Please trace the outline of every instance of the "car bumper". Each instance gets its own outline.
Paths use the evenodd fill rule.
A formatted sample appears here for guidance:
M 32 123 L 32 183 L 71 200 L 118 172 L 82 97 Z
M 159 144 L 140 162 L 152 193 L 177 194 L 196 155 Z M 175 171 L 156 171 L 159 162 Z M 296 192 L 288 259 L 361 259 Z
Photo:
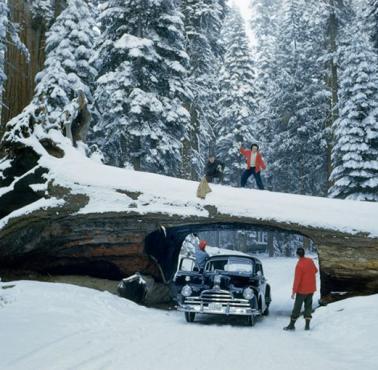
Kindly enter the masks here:
M 258 315 L 258 310 L 251 308 L 248 301 L 244 302 L 239 301 L 220 304 L 215 302 L 213 303 L 206 303 L 199 301 L 188 303 L 190 302 L 185 302 L 181 304 L 177 307 L 178 311 L 183 312 L 189 312 L 205 314 L 235 315 L 249 316 L 252 315 Z

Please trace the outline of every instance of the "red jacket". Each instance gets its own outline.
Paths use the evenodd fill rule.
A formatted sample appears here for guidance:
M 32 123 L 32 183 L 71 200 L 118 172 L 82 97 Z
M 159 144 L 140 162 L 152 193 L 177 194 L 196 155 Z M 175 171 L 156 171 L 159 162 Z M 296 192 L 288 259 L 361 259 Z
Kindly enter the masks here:
M 315 264 L 311 258 L 303 257 L 298 260 L 295 270 L 295 277 L 293 287 L 293 294 L 299 293 L 300 294 L 313 294 L 316 290 L 316 274 L 318 270 Z
M 255 169 L 256 173 L 260 172 L 261 170 L 266 168 L 266 165 L 262 158 L 261 154 L 258 151 L 256 157 Z M 251 165 L 251 155 L 252 151 L 247 149 L 241 148 L 240 149 L 240 153 L 243 154 L 246 159 L 247 167 L 247 169 L 250 169 Z

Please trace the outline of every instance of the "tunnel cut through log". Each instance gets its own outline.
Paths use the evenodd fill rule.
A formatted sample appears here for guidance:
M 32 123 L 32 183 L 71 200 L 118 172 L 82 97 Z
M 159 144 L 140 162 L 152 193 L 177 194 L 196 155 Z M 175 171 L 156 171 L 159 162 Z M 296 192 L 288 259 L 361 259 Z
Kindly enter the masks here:
M 5 228 L 0 230 L 0 276 L 5 270 L 20 271 L 32 271 L 51 274 L 74 273 L 117 279 L 139 272 L 153 277 L 157 282 L 168 283 L 175 273 L 179 254 L 183 241 L 188 234 L 203 231 L 234 229 L 243 229 L 287 232 L 308 237 L 317 245 L 321 275 L 321 297 L 330 296 L 332 292 L 340 292 L 355 295 L 378 293 L 378 239 L 359 234 L 352 235 L 330 230 L 317 229 L 294 224 L 287 224 L 276 221 L 263 221 L 229 215 L 215 214 L 201 218 L 192 216 L 180 217 L 163 214 L 148 214 L 144 215 L 118 212 L 83 214 L 75 213 L 88 201 L 81 195 L 74 195 L 55 189 L 66 200 L 67 208 L 40 210 L 10 221 Z
M 207 231 L 238 230 L 245 230 L 271 232 L 277 232 L 277 231 L 289 234 L 300 235 L 294 231 L 286 230 L 275 227 L 252 224 L 236 223 L 202 223 L 200 224 L 190 224 L 167 228 L 163 226 L 158 229 L 147 236 L 145 242 L 145 253 L 149 255 L 161 268 L 164 280 L 168 281 L 172 279 L 176 270 L 179 256 L 181 248 L 186 236 L 192 233 L 197 233 Z

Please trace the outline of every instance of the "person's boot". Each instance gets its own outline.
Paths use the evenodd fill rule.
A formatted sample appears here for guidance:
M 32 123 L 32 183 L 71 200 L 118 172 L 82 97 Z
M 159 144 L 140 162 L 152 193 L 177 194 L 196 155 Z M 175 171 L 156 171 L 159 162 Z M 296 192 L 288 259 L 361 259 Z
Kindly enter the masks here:
M 288 326 L 284 327 L 283 330 L 287 331 L 291 331 L 295 330 L 295 320 L 292 320 L 292 318 Z
M 306 322 L 305 325 L 305 330 L 310 330 L 310 319 L 306 319 L 305 322 Z

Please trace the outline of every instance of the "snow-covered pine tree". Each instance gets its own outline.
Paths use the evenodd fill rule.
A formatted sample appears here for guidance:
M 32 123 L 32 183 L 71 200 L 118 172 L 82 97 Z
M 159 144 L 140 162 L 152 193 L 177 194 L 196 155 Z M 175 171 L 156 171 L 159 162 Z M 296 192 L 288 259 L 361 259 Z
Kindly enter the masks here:
M 225 182 L 234 185 L 238 185 L 240 180 L 241 173 L 245 166 L 244 162 L 241 158 L 239 151 L 238 142 L 244 142 L 250 144 L 256 141 L 256 104 L 254 94 L 255 79 L 254 78 L 253 63 L 247 35 L 245 31 L 245 24 L 238 10 L 232 8 L 227 16 L 222 34 L 222 38 L 226 52 L 224 56 L 224 63 L 221 70 L 220 77 L 220 97 L 219 101 L 220 113 L 220 118 L 216 128 L 217 146 L 217 155 L 225 164 Z
M 273 121 L 274 123 L 273 111 L 270 107 L 269 98 L 275 94 L 277 90 L 274 68 L 278 61 L 276 59 L 276 44 L 280 4 L 280 0 L 251 0 L 252 15 L 251 24 L 251 28 L 255 37 L 255 42 L 252 48 L 254 60 L 255 78 L 255 82 L 254 86 L 257 105 L 256 119 L 258 135 L 255 135 L 258 143 L 260 143 L 265 156 L 268 159 L 273 158 L 271 153 L 274 149 L 271 144 L 274 138 Z M 264 176 L 267 183 L 272 184 L 272 174 L 270 166 L 269 170 L 265 172 Z
M 299 138 L 302 143 L 302 147 L 301 156 L 299 160 L 300 172 L 300 176 L 299 180 L 301 185 L 302 191 L 306 194 L 327 196 L 328 186 L 327 149 L 327 132 L 325 123 L 330 115 L 330 107 L 329 103 L 331 95 L 326 81 L 327 77 L 327 66 L 321 61 L 324 54 L 324 44 L 326 24 L 326 19 L 324 16 L 324 5 L 320 5 L 318 1 L 315 0 L 305 1 L 303 18 L 305 36 L 306 40 L 303 46 L 303 50 L 304 54 L 301 60 L 304 66 L 303 81 L 305 100 L 301 102 L 299 109 L 303 125 L 298 131 Z
M 33 18 L 33 21 L 37 23 L 42 23 L 46 25 L 47 26 L 52 22 L 55 16 L 55 10 L 53 2 L 53 0 L 29 0 L 31 6 L 31 10 Z
M 299 59 L 301 55 L 304 35 L 301 31 L 300 27 L 302 9 L 298 0 L 284 0 L 282 11 L 278 26 L 278 32 L 275 44 L 274 58 L 276 62 L 272 65 L 273 73 L 273 80 L 276 87 L 276 93 L 268 98 L 268 101 L 270 113 L 268 125 L 272 125 L 272 133 L 268 157 L 271 187 L 277 191 L 299 192 L 299 189 L 295 189 L 292 179 L 294 178 L 298 180 L 299 174 L 296 167 L 292 162 L 297 159 L 298 154 L 297 147 L 298 141 L 297 130 L 301 123 L 298 114 L 298 107 L 300 100 L 304 98 L 301 90 L 302 86 L 300 76 L 303 71 Z M 290 166 L 285 166 L 284 163 L 290 163 Z
M 255 61 L 256 80 L 255 85 L 257 94 L 256 98 L 260 105 L 264 105 L 266 98 L 270 93 L 266 90 L 272 86 L 272 66 L 274 62 L 273 57 L 273 52 L 275 41 L 277 34 L 277 20 L 280 1 L 276 0 L 251 0 L 252 17 L 251 22 L 251 28 L 253 31 L 256 41 L 256 45 L 254 48 L 253 53 Z
M 327 103 L 328 93 L 324 81 L 324 68 L 317 60 L 321 54 L 319 50 L 322 35 L 319 19 L 313 20 L 316 14 L 317 1 L 291 0 L 285 0 L 283 6 L 279 20 L 272 68 L 273 74 L 273 86 L 268 89 L 272 94 L 267 99 L 266 107 L 268 122 L 264 123 L 269 133 L 264 135 L 270 139 L 269 145 L 268 158 L 270 178 L 270 186 L 275 190 L 306 194 L 324 194 L 327 176 L 324 172 L 325 164 L 323 133 L 323 128 L 327 113 Z
M 224 46 L 222 41 L 220 37 L 220 33 L 223 27 L 225 18 L 230 7 L 227 4 L 227 0 L 203 0 L 203 4 L 197 4 L 203 6 L 203 11 L 202 20 L 205 24 L 202 24 L 202 29 L 206 31 L 206 35 L 209 41 L 211 47 L 214 54 L 217 58 L 222 58 L 224 51 Z
M 378 201 L 378 58 L 367 29 L 364 20 L 358 16 L 351 26 L 345 27 L 345 44 L 342 51 L 340 81 L 338 100 L 339 117 L 333 125 L 335 138 L 335 142 L 332 153 L 333 170 L 331 176 L 332 186 L 329 192 L 330 197 L 334 197 L 359 200 Z
M 46 47 L 47 58 L 45 64 L 47 70 L 51 65 L 59 62 L 68 76 L 72 76 L 73 90 L 82 90 L 90 101 L 91 99 L 91 86 L 96 76 L 96 71 L 90 64 L 93 54 L 93 48 L 97 34 L 95 30 L 96 25 L 87 5 L 85 1 L 73 0 L 69 0 L 68 6 L 64 11 L 57 19 L 47 34 Z M 44 72 L 42 71 L 38 78 L 43 79 Z
M 44 68 L 36 77 L 36 86 L 34 98 L 31 103 L 21 114 L 10 121 L 7 126 L 6 140 L 15 140 L 30 129 L 29 124 L 30 118 L 42 126 L 45 133 L 52 129 L 60 131 L 65 127 L 67 128 L 67 136 L 71 136 L 71 131 L 76 129 L 72 124 L 79 114 L 87 116 L 79 118 L 85 122 L 85 126 L 89 124 L 90 115 L 86 108 L 88 102 L 92 101 L 92 85 L 96 76 L 96 70 L 89 64 L 93 54 L 93 46 L 96 35 L 95 24 L 86 2 L 78 0 L 69 0 L 67 7 L 58 17 L 47 34 L 46 45 L 46 58 Z M 88 127 L 81 127 L 81 139 L 85 134 Z
M 352 21 L 351 16 L 351 5 L 354 0 L 328 0 L 319 3 L 322 10 L 322 17 L 326 19 L 326 24 L 325 51 L 319 62 L 326 63 L 328 69 L 327 82 L 331 94 L 329 102 L 329 114 L 326 122 L 325 135 L 327 146 L 326 154 L 327 156 L 327 177 L 329 178 L 332 171 L 332 159 L 331 161 L 333 143 L 332 130 L 332 126 L 338 116 L 337 103 L 338 91 L 339 85 L 338 76 L 339 72 L 338 59 L 340 44 L 340 35 L 345 25 L 349 25 Z M 327 187 L 330 188 L 330 182 L 328 182 Z
M 254 36 L 256 37 L 257 41 L 261 42 L 266 36 L 275 35 L 276 25 L 274 22 L 274 18 L 276 18 L 280 3 L 280 0 L 250 0 L 250 7 L 252 11 L 251 26 L 254 32 Z
M 184 141 L 183 150 L 184 161 L 183 166 L 184 177 L 195 179 L 203 174 L 203 167 L 209 153 L 209 149 L 214 150 L 214 127 L 219 119 L 219 108 L 217 104 L 219 95 L 218 82 L 218 74 L 223 52 L 223 47 L 219 37 L 227 8 L 225 0 L 181 0 L 181 8 L 185 18 L 185 30 L 187 42 L 187 49 L 190 59 L 189 81 L 193 95 L 189 109 L 191 117 L 191 123 L 187 140 Z
M 142 1 L 130 0 L 110 0 L 103 9 L 100 18 L 102 25 L 102 34 L 98 49 L 98 62 L 100 74 L 95 97 L 97 106 L 100 112 L 100 119 L 93 131 L 93 137 L 103 152 L 108 163 L 121 167 L 130 166 L 137 170 L 143 170 L 176 176 L 180 175 L 182 141 L 187 135 L 186 131 L 189 124 L 189 114 L 184 106 L 190 98 L 185 81 L 187 73 L 188 57 L 185 51 L 183 22 L 182 17 L 173 0 L 146 0 Z
M 95 29 L 96 25 L 87 5 L 85 1 L 75 0 L 69 0 L 67 8 L 61 13 L 52 26 L 47 34 L 46 45 L 46 58 L 44 70 L 36 76 L 37 87 L 36 88 L 36 95 L 41 100 L 46 99 L 46 104 L 45 109 L 48 116 L 48 121 L 59 124 L 60 118 L 66 107 L 74 99 L 83 93 L 88 103 L 92 103 L 92 90 L 96 75 L 96 71 L 90 64 L 93 54 L 93 50 L 95 39 L 97 35 Z

